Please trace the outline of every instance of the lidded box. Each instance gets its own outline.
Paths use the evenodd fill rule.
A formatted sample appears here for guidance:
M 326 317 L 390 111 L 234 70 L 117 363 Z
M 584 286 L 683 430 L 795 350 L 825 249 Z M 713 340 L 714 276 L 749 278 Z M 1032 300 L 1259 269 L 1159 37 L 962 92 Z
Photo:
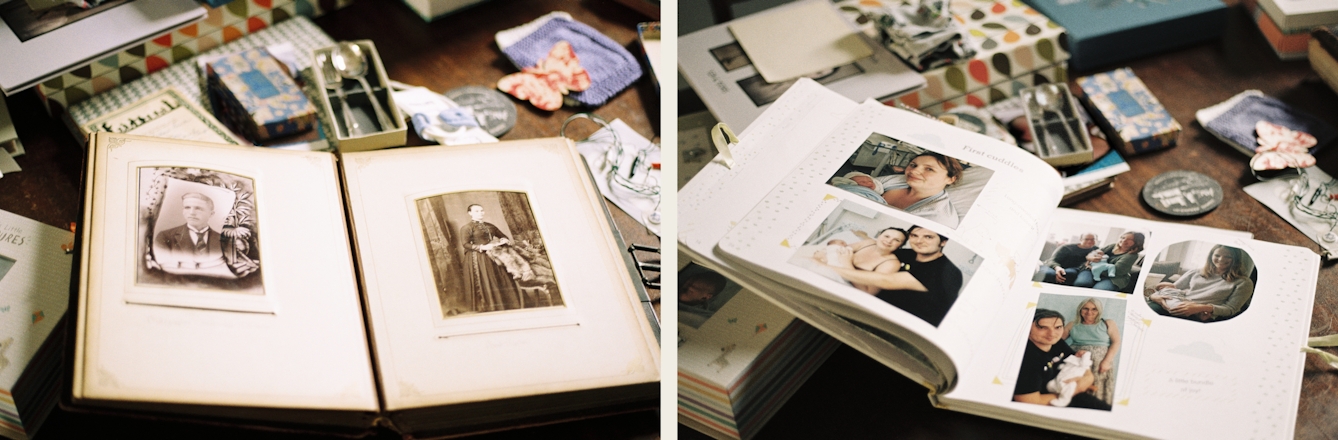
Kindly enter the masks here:
M 211 98 L 216 100 L 215 107 L 220 109 L 223 114 L 217 115 L 229 127 L 256 142 L 307 131 L 314 127 L 316 120 L 316 109 L 280 63 L 263 48 L 255 48 L 227 56 L 208 65 L 207 74 Z
M 1080 78 L 1076 81 L 1082 92 L 1082 98 L 1088 106 L 1095 121 L 1107 134 L 1111 144 L 1125 154 L 1130 155 L 1167 148 L 1175 146 L 1182 127 L 1169 113 L 1129 67 Z

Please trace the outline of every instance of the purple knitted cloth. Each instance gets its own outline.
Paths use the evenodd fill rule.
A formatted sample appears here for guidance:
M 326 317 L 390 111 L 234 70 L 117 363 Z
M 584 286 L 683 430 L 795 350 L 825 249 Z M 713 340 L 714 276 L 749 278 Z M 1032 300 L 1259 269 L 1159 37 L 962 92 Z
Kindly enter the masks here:
M 582 67 L 586 69 L 591 79 L 591 88 L 580 92 L 571 92 L 568 96 L 584 105 L 598 107 L 641 77 L 643 72 L 636 58 L 623 47 L 593 28 L 582 23 L 555 17 L 540 27 L 536 31 L 503 50 L 506 55 L 518 68 L 531 67 L 546 57 L 556 43 L 564 40 L 570 43 Z

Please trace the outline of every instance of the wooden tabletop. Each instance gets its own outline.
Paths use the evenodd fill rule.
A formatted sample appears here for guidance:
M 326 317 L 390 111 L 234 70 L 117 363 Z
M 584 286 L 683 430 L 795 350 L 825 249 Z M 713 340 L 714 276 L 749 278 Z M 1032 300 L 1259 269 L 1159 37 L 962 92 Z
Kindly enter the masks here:
M 504 75 L 518 71 L 501 52 L 493 40 L 495 32 L 526 23 L 550 11 L 566 11 L 635 53 L 638 46 L 636 24 L 653 20 L 611 0 L 564 1 L 556 0 L 515 0 L 486 2 L 427 24 L 401 1 L 360 0 L 313 21 L 335 40 L 371 39 L 376 45 L 390 78 L 440 92 L 467 85 L 491 87 Z M 34 90 L 29 90 L 6 99 L 27 154 L 16 159 L 23 171 L 0 177 L 0 209 L 55 226 L 66 227 L 77 219 L 83 149 L 62 123 L 46 115 Z M 235 430 L 67 412 L 57 409 L 41 429 L 41 438 L 97 438 L 112 432 L 132 433 L 137 438 L 294 438 L 282 434 Z M 481 438 L 653 438 L 659 434 L 659 415 L 651 410 L 488 435 Z M 658 143 L 660 99 L 649 81 L 642 79 L 592 112 L 608 120 L 620 119 L 643 136 Z M 563 120 L 579 111 L 566 107 L 549 113 L 517 100 L 517 125 L 499 139 L 508 140 L 558 136 Z M 661 239 L 612 204 L 608 205 L 626 242 L 659 247 Z M 574 126 L 569 136 L 579 140 L 598 128 L 592 124 Z M 638 251 L 638 257 L 658 264 L 659 255 Z M 375 438 L 399 438 L 384 429 Z M 651 296 L 658 299 L 658 290 L 651 290 Z
M 1253 232 L 1255 239 L 1304 247 L 1320 252 L 1319 246 L 1242 190 L 1244 186 L 1257 181 L 1248 170 L 1248 158 L 1210 135 L 1194 119 L 1195 111 L 1221 102 L 1244 90 L 1257 89 L 1338 126 L 1338 95 L 1321 81 L 1306 61 L 1280 62 L 1236 0 L 1225 0 L 1231 7 L 1225 36 L 1219 40 L 1089 72 L 1071 72 L 1070 79 L 1128 65 L 1184 128 L 1177 147 L 1127 158 L 1132 170 L 1118 177 L 1113 190 L 1077 204 L 1073 208 L 1121 214 L 1141 218 Z M 1063 436 L 1059 433 L 931 407 L 926 389 L 844 345 L 818 370 L 761 431 L 757 438 L 1052 438 Z M 1190 170 L 1209 175 L 1223 187 L 1226 199 L 1213 211 L 1191 219 L 1158 214 L 1139 200 L 1143 183 L 1165 171 Z M 1338 428 L 1338 373 L 1311 354 L 1306 361 L 1296 431 L 1297 439 L 1335 439 Z M 1338 269 L 1332 264 L 1321 265 L 1310 335 L 1338 334 Z M 1338 170 L 1338 148 L 1332 145 L 1319 155 L 1320 167 L 1333 176 Z M 680 425 L 680 439 L 702 439 L 703 435 Z

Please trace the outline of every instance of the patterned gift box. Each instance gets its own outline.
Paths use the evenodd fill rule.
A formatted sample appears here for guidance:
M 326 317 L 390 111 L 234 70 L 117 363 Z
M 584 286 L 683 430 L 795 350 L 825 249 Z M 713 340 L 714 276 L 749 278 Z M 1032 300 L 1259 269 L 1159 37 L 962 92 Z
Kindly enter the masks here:
M 886 104 L 900 103 L 934 114 L 965 104 L 980 107 L 1016 95 L 1016 90 L 1038 83 L 1067 81 L 1064 65 L 1069 56 L 1066 44 L 1066 30 L 1019 0 L 955 0 L 950 3 L 953 18 L 965 27 L 977 52 L 974 58 L 923 72 L 927 87 L 895 98 Z M 901 2 L 901 0 L 845 0 L 837 6 L 870 6 Z
M 316 110 L 300 88 L 277 61 L 263 48 L 255 48 L 225 57 L 208 65 L 208 81 L 210 94 L 215 100 L 216 108 L 220 109 L 225 123 L 235 131 L 243 133 L 253 141 L 262 141 L 281 136 L 309 131 L 316 122 Z
M 1152 94 L 1130 68 L 1128 67 L 1080 78 L 1076 81 L 1082 92 L 1081 97 L 1092 112 L 1093 119 L 1107 134 L 1111 144 L 1127 155 L 1136 154 L 1175 146 L 1182 128 Z
M 151 74 L 211 49 L 282 22 L 296 16 L 315 17 L 351 3 L 354 0 L 235 0 L 225 6 L 210 9 L 205 19 L 182 27 L 144 43 L 94 61 L 38 85 L 39 94 L 45 102 L 45 107 L 50 114 L 59 115 L 71 106 L 118 86 Z

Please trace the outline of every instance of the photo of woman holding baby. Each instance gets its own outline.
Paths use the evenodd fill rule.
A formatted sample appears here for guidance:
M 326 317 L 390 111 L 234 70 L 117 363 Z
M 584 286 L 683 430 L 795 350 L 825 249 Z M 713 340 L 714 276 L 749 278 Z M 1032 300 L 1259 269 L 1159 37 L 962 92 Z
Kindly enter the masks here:
M 1125 291 L 1132 286 L 1132 269 L 1144 248 L 1145 236 L 1142 232 L 1129 231 L 1122 234 L 1117 242 L 1092 252 L 1088 254 L 1086 263 L 1080 268 L 1073 285 L 1077 287 L 1086 287 L 1110 291 Z
M 829 181 L 829 184 L 867 199 L 944 225 L 950 228 L 957 228 L 993 171 L 977 166 L 970 166 L 955 158 L 873 132 Z
M 1211 247 L 1202 266 L 1189 269 L 1182 274 L 1171 274 L 1144 291 L 1147 304 L 1158 314 L 1205 322 L 1226 320 L 1236 316 L 1248 306 L 1254 290 L 1254 283 L 1251 278 L 1254 268 L 1253 260 L 1245 251 L 1239 248 L 1216 244 Z M 1177 252 L 1188 257 L 1195 248 L 1203 249 L 1207 243 L 1194 241 L 1174 244 L 1167 249 L 1159 260 L 1174 260 L 1164 256 Z M 1164 274 L 1150 274 L 1149 277 Z
M 853 230 L 852 233 L 863 240 L 851 245 L 840 239 L 829 240 L 826 247 L 815 252 L 813 258 L 821 263 L 848 269 L 882 273 L 897 273 L 901 266 L 900 260 L 893 252 L 901 248 L 906 241 L 907 235 L 905 230 L 895 227 L 889 227 L 882 230 L 873 238 L 861 230 Z M 852 286 L 872 294 L 877 294 L 880 289 L 874 285 L 851 282 Z M 849 254 L 849 258 L 843 258 L 843 254 Z

